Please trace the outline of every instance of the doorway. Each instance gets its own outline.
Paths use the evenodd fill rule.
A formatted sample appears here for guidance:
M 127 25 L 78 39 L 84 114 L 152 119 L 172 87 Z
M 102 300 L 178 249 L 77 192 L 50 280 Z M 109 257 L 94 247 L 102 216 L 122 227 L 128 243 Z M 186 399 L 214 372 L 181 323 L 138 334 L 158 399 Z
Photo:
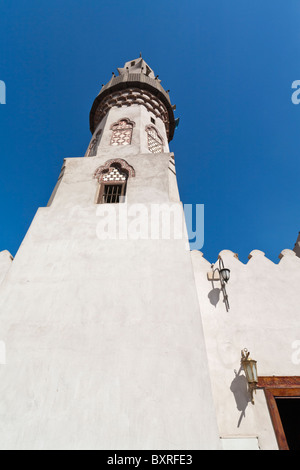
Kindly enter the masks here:
M 289 450 L 300 450 L 300 396 L 298 397 L 275 397 L 275 400 L 279 413 Z
M 258 387 L 264 389 L 265 395 L 278 445 L 280 450 L 300 450 L 300 376 L 294 376 L 284 377 L 273 376 L 269 377 L 259 377 L 258 382 Z

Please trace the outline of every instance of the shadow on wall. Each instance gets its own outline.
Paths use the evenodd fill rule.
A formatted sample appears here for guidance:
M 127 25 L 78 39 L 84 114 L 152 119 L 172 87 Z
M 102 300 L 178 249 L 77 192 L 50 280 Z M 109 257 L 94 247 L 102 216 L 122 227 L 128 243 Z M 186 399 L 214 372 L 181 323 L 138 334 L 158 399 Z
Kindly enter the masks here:
M 219 288 L 214 288 L 208 293 L 208 297 L 211 304 L 212 304 L 215 308 L 218 303 L 220 299 L 220 295 L 221 289 Z
M 249 402 L 251 403 L 251 398 L 250 394 L 248 390 L 248 385 L 246 377 L 244 375 L 240 375 L 242 368 L 240 368 L 238 372 L 235 369 L 235 377 L 232 382 L 230 388 L 234 396 L 236 403 L 237 408 L 241 413 L 237 425 L 239 427 L 243 418 L 245 415 L 245 411 L 247 407 Z
M 225 285 L 223 284 L 221 288 L 217 288 L 213 287 L 213 289 L 208 293 L 208 297 L 211 304 L 216 308 L 217 305 L 220 299 L 220 294 L 222 291 L 223 297 L 223 302 L 225 305 L 227 311 L 229 310 L 229 306 L 228 297 L 226 291 Z

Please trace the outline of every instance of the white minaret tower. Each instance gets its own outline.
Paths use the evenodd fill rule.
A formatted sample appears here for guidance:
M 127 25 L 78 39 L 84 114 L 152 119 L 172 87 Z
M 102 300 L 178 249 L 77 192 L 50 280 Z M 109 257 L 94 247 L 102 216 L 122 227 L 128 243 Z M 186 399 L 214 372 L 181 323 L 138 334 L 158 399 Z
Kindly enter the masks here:
M 0 286 L 0 338 L 6 349 L 6 364 L 0 364 L 0 449 L 173 449 L 219 449 L 219 441 L 194 274 L 186 236 L 173 236 L 171 225 L 170 237 L 161 235 L 161 228 L 176 207 L 183 211 L 178 194 L 174 158 L 168 146 L 175 130 L 174 106 L 152 70 L 141 57 L 126 63 L 101 90 L 94 102 L 90 115 L 91 141 L 84 157 L 65 159 L 61 174 L 47 207 L 39 209 L 18 252 Z M 162 218 L 152 218 L 158 209 Z

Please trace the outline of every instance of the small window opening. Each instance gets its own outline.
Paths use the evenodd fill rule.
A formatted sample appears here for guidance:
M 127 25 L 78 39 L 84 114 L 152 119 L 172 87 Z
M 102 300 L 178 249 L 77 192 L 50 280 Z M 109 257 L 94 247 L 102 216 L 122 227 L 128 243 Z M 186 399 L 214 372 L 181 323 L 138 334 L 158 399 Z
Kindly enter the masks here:
M 118 163 L 114 163 L 107 172 L 103 171 L 102 176 L 102 181 L 100 187 L 97 204 L 115 203 L 120 203 L 125 201 L 126 186 L 128 175 L 125 171 L 121 171 Z
M 104 203 L 117 203 L 121 202 L 121 197 L 124 196 L 125 185 L 123 184 L 104 184 L 102 197 L 100 198 L 103 199 L 99 202 Z
M 155 124 L 155 119 L 152 117 L 150 118 L 152 123 Z
M 108 161 L 97 169 L 94 174 L 94 178 L 97 179 L 99 184 L 95 201 L 96 204 L 119 203 L 124 203 L 126 194 L 128 177 L 135 177 L 135 171 L 125 160 L 119 159 L 113 159 Z

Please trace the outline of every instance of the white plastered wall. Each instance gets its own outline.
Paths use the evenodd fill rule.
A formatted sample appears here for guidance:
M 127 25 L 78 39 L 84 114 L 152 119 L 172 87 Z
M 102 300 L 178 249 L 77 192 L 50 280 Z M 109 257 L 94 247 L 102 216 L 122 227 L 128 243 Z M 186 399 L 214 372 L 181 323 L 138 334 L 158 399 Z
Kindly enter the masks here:
M 170 188 L 170 154 L 131 154 L 128 148 L 117 154 L 113 148 L 97 157 L 65 159 L 63 174 L 47 208 L 39 209 L 7 275 L 0 288 L 0 330 L 7 352 L 7 364 L 0 368 L 0 449 L 219 449 L 220 442 L 212 396 L 193 268 L 185 239 L 100 239 L 97 230 L 99 219 L 95 197 L 98 183 L 93 177 L 94 171 L 108 159 L 122 156 L 135 170 L 136 175 L 128 180 L 127 203 L 129 208 L 140 202 L 149 211 L 152 203 L 164 203 L 166 208 L 178 201 L 174 187 Z M 122 208 L 120 204 L 115 207 L 117 212 Z
M 251 404 L 244 372 L 240 369 L 241 350 L 247 347 L 252 358 L 257 360 L 258 372 L 259 376 L 299 376 L 300 368 L 300 260 L 292 250 L 283 250 L 277 265 L 265 257 L 264 253 L 258 250 L 251 251 L 247 265 L 241 263 L 233 252 L 224 249 L 220 254 L 226 267 L 231 270 L 230 279 L 226 287 L 230 309 L 226 311 L 219 281 L 208 281 L 207 274 L 211 269 L 211 263 L 206 260 L 200 251 L 191 252 L 193 263 L 206 344 L 219 429 L 222 437 L 257 437 L 260 448 L 269 450 L 278 448 L 263 390 L 258 390 L 254 396 L 255 404 Z M 217 260 L 215 267 L 219 266 Z

